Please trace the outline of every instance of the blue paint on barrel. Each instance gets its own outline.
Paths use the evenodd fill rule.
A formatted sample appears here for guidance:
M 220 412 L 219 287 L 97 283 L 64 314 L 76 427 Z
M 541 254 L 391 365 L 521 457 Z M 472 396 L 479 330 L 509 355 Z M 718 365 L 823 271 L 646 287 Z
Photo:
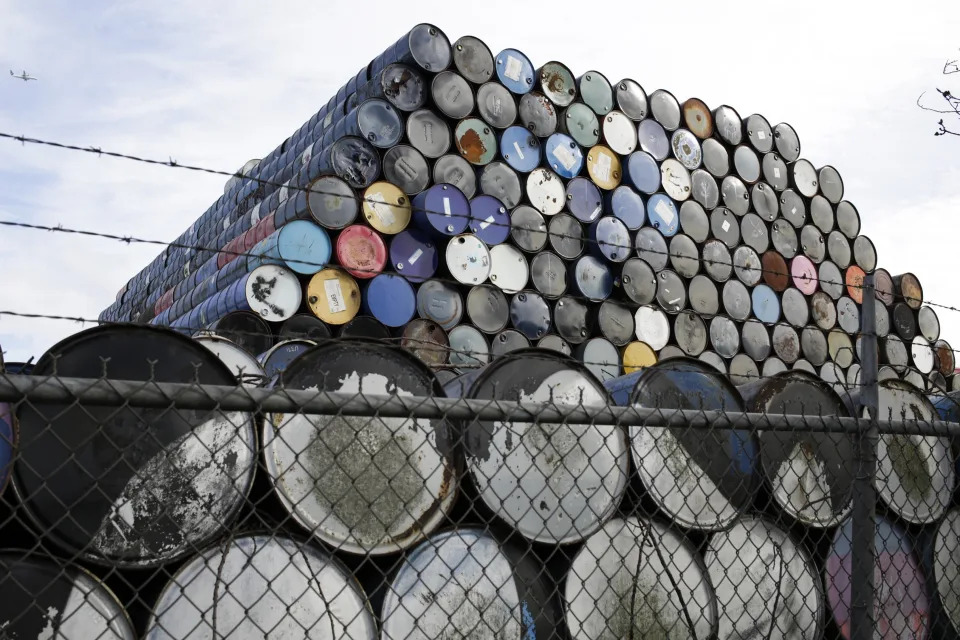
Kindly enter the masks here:
M 276 376 L 284 371 L 290 363 L 300 355 L 317 346 L 315 341 L 304 339 L 291 339 L 278 343 L 268 350 L 257 357 L 258 362 L 262 365 L 268 380 L 272 380 Z
M 422 282 L 435 274 L 439 264 L 439 255 L 436 244 L 432 238 L 425 232 L 418 229 L 406 229 L 393 237 L 390 243 L 390 260 L 398 274 L 414 282 Z
M 753 313 L 756 318 L 765 323 L 776 323 L 780 316 L 780 303 L 776 293 L 768 286 L 764 284 L 758 284 L 751 293 Z
M 283 264 L 297 273 L 311 275 L 323 269 L 330 260 L 332 248 L 329 236 L 325 230 L 314 222 L 303 220 L 295 220 L 282 227 L 253 247 L 247 260 L 247 270 L 251 271 L 262 264 Z
M 394 274 L 379 274 L 370 281 L 363 296 L 363 307 L 365 312 L 373 316 L 389 327 L 401 327 L 411 320 L 416 312 L 416 294 L 413 288 L 407 280 Z
M 758 478 L 759 450 L 755 437 L 747 430 L 720 430 L 696 431 L 681 425 L 676 427 L 631 427 L 630 432 L 634 460 L 648 493 L 667 514 L 683 526 L 706 530 L 718 530 L 728 525 L 751 503 Z M 743 402 L 736 388 L 707 364 L 691 358 L 678 357 L 668 359 L 647 368 L 604 382 L 605 387 L 617 405 L 702 410 L 743 411 Z M 687 460 L 674 460 L 674 453 Z
M 633 187 L 642 193 L 653 194 L 659 189 L 661 182 L 661 172 L 656 160 L 649 154 L 643 151 L 636 151 L 630 155 L 627 161 L 627 168 L 626 177 Z
M 581 147 L 569 136 L 562 133 L 554 133 L 546 140 L 545 147 L 546 159 L 556 174 L 565 179 L 571 179 L 579 175 L 583 167 L 583 153 Z
M 603 212 L 603 198 L 598 187 L 588 178 L 578 177 L 571 180 L 566 187 L 567 208 L 580 222 L 589 223 L 597 219 Z
M 676 234 L 679 228 L 679 215 L 676 205 L 672 199 L 665 195 L 657 193 L 651 196 L 647 202 L 647 216 L 651 226 L 658 229 L 664 237 L 670 237 Z
M 537 168 L 540 164 L 541 152 L 541 144 L 535 135 L 525 127 L 514 125 L 506 129 L 503 133 L 500 140 L 500 152 L 510 167 L 519 172 L 527 173 Z
M 414 197 L 413 204 L 412 220 L 415 226 L 429 232 L 446 236 L 455 236 L 465 231 L 470 220 L 470 204 L 463 192 L 454 185 L 446 184 L 437 184 Z
M 641 228 L 646 220 L 646 207 L 642 196 L 629 186 L 621 185 L 605 197 L 607 211 L 623 222 L 628 230 L 635 231 Z
M 530 92 L 534 88 L 535 70 L 533 65 L 526 55 L 515 49 L 508 48 L 501 51 L 495 58 L 497 76 L 501 83 L 512 93 L 520 95 Z
M 938 414 L 941 420 L 949 422 L 960 423 L 960 392 L 953 392 L 943 395 L 929 395 L 928 398 L 932 403 Z
M 598 219 L 588 227 L 588 235 L 592 241 L 591 250 L 594 254 L 609 262 L 618 263 L 624 262 L 629 258 L 633 248 L 629 232 L 626 225 L 618 218 L 613 216 L 605 216 Z
M 473 198 L 470 202 L 470 218 L 469 225 L 470 231 L 488 246 L 493 246 L 503 243 L 509 237 L 511 226 L 510 213 L 502 202 L 494 196 L 488 195 L 481 195 Z
M 591 255 L 586 255 L 579 258 L 571 268 L 571 280 L 580 294 L 592 301 L 596 302 L 604 300 L 610 297 L 613 287 L 613 275 L 608 265 L 599 259 Z

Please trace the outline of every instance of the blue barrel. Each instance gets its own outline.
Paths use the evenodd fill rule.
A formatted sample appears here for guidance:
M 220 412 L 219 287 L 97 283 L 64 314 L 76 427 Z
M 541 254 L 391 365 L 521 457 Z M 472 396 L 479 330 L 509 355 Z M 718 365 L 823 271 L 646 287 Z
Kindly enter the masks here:
M 510 213 L 500 200 L 493 196 L 487 195 L 479 195 L 470 200 L 470 218 L 469 225 L 470 231 L 489 247 L 504 243 L 509 236 L 511 227 Z
M 876 623 L 874 637 L 891 638 L 908 637 L 922 639 L 927 638 L 930 628 L 930 611 L 931 597 L 918 561 L 913 543 L 899 524 L 879 516 L 876 518 L 875 553 L 875 585 L 873 607 Z M 827 601 L 834 620 L 844 638 L 850 640 L 850 630 L 852 578 L 852 542 L 853 530 L 852 519 L 848 519 L 836 532 L 826 561 L 825 576 Z
M 566 186 L 566 205 L 571 214 L 583 223 L 590 223 L 597 219 L 603 212 L 603 198 L 598 187 L 589 178 L 578 177 L 571 180 Z
M 497 76 L 501 83 L 512 93 L 520 95 L 528 93 L 535 87 L 535 68 L 525 54 L 515 49 L 508 48 L 501 51 L 495 58 Z
M 660 231 L 663 236 L 668 237 L 675 235 L 679 228 L 679 215 L 676 205 L 673 200 L 664 194 L 656 193 L 649 198 L 647 202 L 647 217 L 651 225 Z
M 571 179 L 580 174 L 582 170 L 584 161 L 582 149 L 570 136 L 562 133 L 554 133 L 547 139 L 545 146 L 546 160 L 555 173 L 566 179 Z
M 282 227 L 253 247 L 249 252 L 250 256 L 247 261 L 247 267 L 249 271 L 263 264 L 283 264 L 298 274 L 312 275 L 323 269 L 330 260 L 332 248 L 329 236 L 325 230 L 314 222 L 303 220 L 295 220 Z
M 459 324 L 463 314 L 464 306 L 463 298 L 457 288 L 442 280 L 428 280 L 417 289 L 417 310 L 420 317 L 434 321 L 444 329 L 449 331 Z
M 389 327 L 399 327 L 404 325 L 412 319 L 417 309 L 416 292 L 407 280 L 399 276 L 391 274 L 379 274 L 370 281 L 363 296 L 363 307 L 365 312 L 373 316 Z
M 470 218 L 470 204 L 467 198 L 459 188 L 449 184 L 437 184 L 414 197 L 413 204 L 412 220 L 415 226 L 431 233 L 443 236 L 454 236 L 464 232 L 468 225 Z
M 390 243 L 390 260 L 398 274 L 413 282 L 422 282 L 435 274 L 439 265 L 439 255 L 435 242 L 426 232 L 416 229 L 406 229 L 393 237 Z
M 606 196 L 606 209 L 622 222 L 628 230 L 635 231 L 641 228 L 646 220 L 646 208 L 642 196 L 630 187 L 622 184 Z
M 613 275 L 611 269 L 606 263 L 591 255 L 586 255 L 580 257 L 570 268 L 570 279 L 579 294 L 594 302 L 600 302 L 610 297 L 613 289 Z
M 398 144 L 404 133 L 404 125 L 400 115 L 395 108 L 385 99 L 373 98 L 363 102 L 349 113 L 343 121 L 345 125 L 344 135 L 351 135 L 363 138 L 378 148 L 386 149 Z
M 695 430 L 682 425 L 667 428 L 639 426 L 630 428 L 633 458 L 644 486 L 651 497 L 668 516 L 681 526 L 714 532 L 726 528 L 751 504 L 758 483 L 759 449 L 755 436 L 748 431 L 719 429 Z M 617 405 L 678 409 L 730 411 L 743 411 L 743 402 L 736 388 L 708 364 L 692 358 L 675 357 L 603 383 Z
M 762 322 L 771 324 L 777 322 L 780 317 L 780 302 L 776 293 L 768 286 L 764 284 L 758 284 L 753 290 L 751 294 L 752 304 L 752 309 L 754 316 Z
M 387 99 L 394 107 L 404 112 L 412 112 L 422 107 L 427 99 L 428 93 L 426 84 L 421 73 L 409 65 L 394 63 L 378 69 L 372 69 L 374 76 L 363 86 L 358 88 L 356 99 L 361 100 L 374 97 L 381 97 Z
M 446 35 L 436 26 L 424 23 L 416 26 L 382 54 L 378 59 L 383 64 L 398 62 L 415 65 L 424 70 L 433 73 L 438 73 L 448 68 L 452 61 L 452 54 L 450 42 Z
M 591 247 L 592 253 L 607 261 L 614 263 L 623 263 L 630 257 L 633 248 L 629 232 L 626 225 L 618 218 L 613 216 L 605 216 L 598 219 L 589 226 L 588 233 L 592 242 Z
M 514 125 L 506 129 L 501 136 L 499 146 L 501 155 L 512 168 L 518 172 L 527 173 L 537 168 L 540 164 L 541 152 L 541 144 L 535 135 L 525 127 Z
M 332 174 L 336 175 L 345 181 L 352 187 L 358 189 L 364 189 L 374 182 L 380 174 L 381 166 L 379 155 L 374 147 L 365 140 L 357 137 L 349 136 L 338 140 L 328 147 L 320 154 L 313 157 L 310 163 L 310 175 L 318 177 L 322 175 Z
M 273 380 L 277 375 L 281 374 L 294 359 L 313 348 L 317 343 L 313 340 L 298 338 L 280 341 L 271 348 L 257 356 L 257 360 L 263 368 L 268 380 Z

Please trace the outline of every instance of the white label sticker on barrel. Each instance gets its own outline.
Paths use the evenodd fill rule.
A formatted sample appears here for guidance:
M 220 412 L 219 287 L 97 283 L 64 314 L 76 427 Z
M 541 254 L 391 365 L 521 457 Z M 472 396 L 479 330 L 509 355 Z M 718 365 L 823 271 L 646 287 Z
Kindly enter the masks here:
M 525 157 L 519 144 L 517 141 L 514 141 L 513 144 L 514 147 L 521 160 L 525 159 Z
M 554 149 L 553 154 L 563 167 L 568 171 L 572 169 L 576 162 L 576 158 L 568 148 L 563 144 L 558 144 Z
M 422 256 L 422 249 L 418 249 L 408 258 L 407 263 L 410 265 L 414 265 L 418 259 Z
M 655 210 L 660 216 L 666 225 L 672 225 L 675 216 L 671 207 L 663 200 L 659 200 L 655 206 Z
M 730 223 L 726 220 L 724 220 L 721 225 L 722 228 L 724 232 L 728 231 L 730 227 Z
M 486 218 L 483 222 L 481 222 L 479 226 L 480 230 L 484 230 L 488 227 L 495 222 L 495 218 L 492 214 Z
M 373 211 L 385 226 L 392 226 L 396 221 L 391 207 L 387 204 L 384 195 L 378 192 L 373 192 L 368 197 L 371 202 L 370 206 Z
M 760 129 L 757 133 L 757 135 L 760 140 L 764 140 L 765 138 L 765 132 L 761 130 Z
M 514 81 L 519 81 L 523 66 L 522 61 L 514 56 L 508 55 L 504 73 L 507 78 Z
M 251 213 L 251 225 L 255 225 L 256 223 L 260 221 L 261 217 L 260 213 L 261 203 L 258 203 L 254 208 Z
M 599 204 L 593 211 L 590 216 L 589 218 L 591 221 L 595 219 L 602 211 L 602 208 Z
M 774 171 L 775 178 L 779 179 L 781 177 L 779 168 L 778 167 L 774 167 L 773 171 Z
M 329 309 L 331 313 L 339 313 L 347 310 L 341 286 L 339 280 L 336 279 L 324 280 L 325 291 Z
M 599 153 L 595 167 L 595 173 L 597 174 L 597 178 L 601 181 L 605 181 L 609 180 L 611 165 L 611 159 L 606 153 Z
M 451 212 L 450 202 L 449 198 L 445 197 L 443 199 L 443 207 L 445 216 L 449 217 L 452 215 Z

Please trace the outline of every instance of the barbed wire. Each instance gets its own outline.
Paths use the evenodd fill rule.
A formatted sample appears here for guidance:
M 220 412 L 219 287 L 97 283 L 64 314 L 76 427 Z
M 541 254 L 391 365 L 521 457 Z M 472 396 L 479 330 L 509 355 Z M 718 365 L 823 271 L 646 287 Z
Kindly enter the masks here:
M 261 184 L 300 192 L 345 197 L 379 206 L 385 205 L 381 200 L 359 196 L 351 190 L 350 195 L 307 187 L 294 186 L 244 174 L 240 172 L 230 172 L 180 163 L 173 160 L 161 161 L 113 151 L 105 151 L 100 147 L 85 147 L 0 132 L 0 137 L 21 142 L 92 154 L 171 168 L 179 168 L 216 175 L 241 178 Z M 59 226 L 31 225 L 14 221 L 0 221 L 1 225 L 71 233 L 112 239 L 128 243 L 136 242 L 202 251 L 231 254 L 237 257 L 250 254 L 228 250 L 143 239 L 134 237 L 80 230 L 68 230 Z M 693 260 L 706 264 L 732 265 L 734 261 L 711 260 L 701 256 L 697 258 L 653 249 L 639 249 L 634 245 L 622 245 L 595 240 L 588 236 L 559 233 L 553 233 L 546 231 L 547 235 L 578 240 L 584 243 L 633 251 L 642 251 L 674 258 Z M 470 214 L 451 213 L 412 206 L 412 203 L 400 208 L 408 208 L 412 211 L 462 218 L 473 219 Z M 738 268 L 779 276 L 792 277 L 792 274 L 763 268 L 743 265 Z M 816 282 L 837 286 L 862 289 L 866 286 L 861 284 L 831 281 L 817 278 Z M 930 301 L 918 300 L 932 306 L 960 313 L 956 307 Z M 919 301 L 914 298 L 893 291 L 894 297 L 907 301 Z M 512 229 L 512 225 L 494 220 L 490 225 Z M 313 266 L 327 266 L 308 262 L 302 261 Z M 815 279 L 807 278 L 809 282 Z

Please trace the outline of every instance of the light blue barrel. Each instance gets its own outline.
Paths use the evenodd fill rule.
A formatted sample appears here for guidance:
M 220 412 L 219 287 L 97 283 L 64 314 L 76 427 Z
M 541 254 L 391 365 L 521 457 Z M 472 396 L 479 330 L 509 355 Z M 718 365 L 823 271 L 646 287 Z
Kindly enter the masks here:
M 264 264 L 283 264 L 297 273 L 309 275 L 317 273 L 327 265 L 331 257 L 332 247 L 328 233 L 320 226 L 313 222 L 305 220 L 294 220 L 273 233 L 252 248 L 246 265 L 249 271 Z

